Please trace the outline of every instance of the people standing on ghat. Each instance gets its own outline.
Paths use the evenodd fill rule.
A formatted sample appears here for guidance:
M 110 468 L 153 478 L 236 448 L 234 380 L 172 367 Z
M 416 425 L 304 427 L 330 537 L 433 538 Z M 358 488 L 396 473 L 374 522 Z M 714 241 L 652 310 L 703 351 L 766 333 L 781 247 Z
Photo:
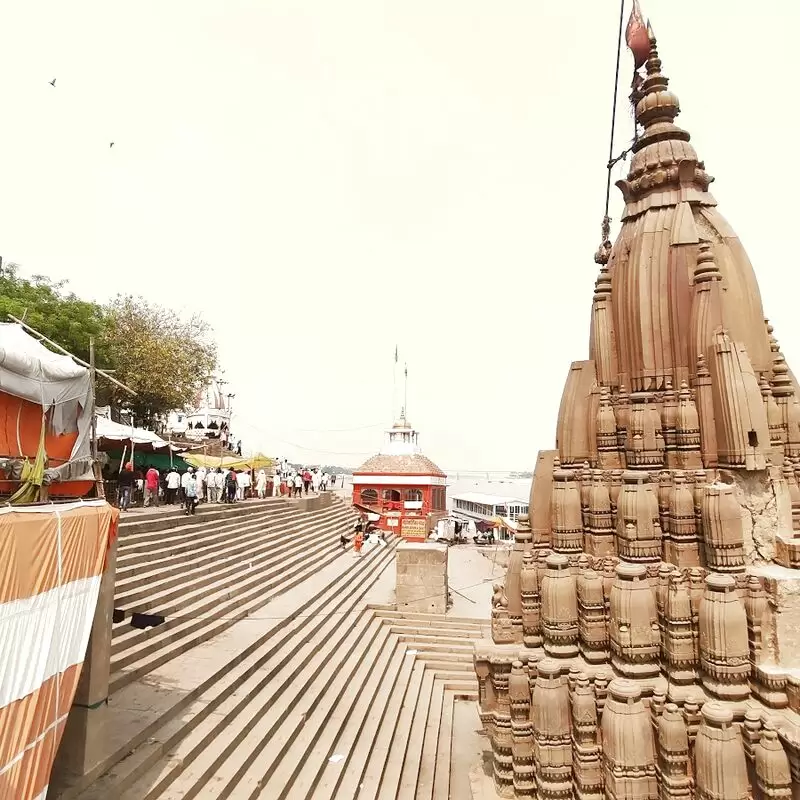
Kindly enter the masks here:
M 236 498 L 237 488 L 237 476 L 234 470 L 231 468 L 227 473 L 225 481 L 226 495 L 226 503 L 234 503 Z
M 276 468 L 273 478 L 273 482 L 272 497 L 279 497 L 281 493 L 281 474 L 278 468 Z
M 302 473 L 302 478 L 304 491 L 307 496 L 311 486 L 312 479 L 312 475 L 307 467 L 305 467 Z
M 147 471 L 145 478 L 144 495 L 144 501 L 143 505 L 146 507 L 152 503 L 156 507 L 158 504 L 159 472 L 152 465 Z
M 319 493 L 321 482 L 321 477 L 320 473 L 319 468 L 315 468 L 312 474 L 312 488 L 315 493 Z
M 249 472 L 245 470 L 241 470 L 236 473 L 237 483 L 237 493 L 236 495 L 238 500 L 245 500 L 250 480 Z
M 166 477 L 166 487 L 165 502 L 170 505 L 175 503 L 178 489 L 180 486 L 181 479 L 177 470 L 173 465 L 170 469 Z
M 188 466 L 187 470 L 181 477 L 180 499 L 181 507 L 185 506 L 186 491 L 186 487 L 189 481 L 192 478 L 193 468 Z
M 120 507 L 123 511 L 128 511 L 131 501 L 135 479 L 132 462 L 127 462 L 124 467 L 118 478 L 118 484 L 120 495 L 119 501 Z
M 225 493 L 225 474 L 222 470 L 222 467 L 217 467 L 216 471 L 212 474 L 213 482 L 209 480 L 208 485 L 209 492 L 213 490 L 213 502 L 218 503 L 222 502 L 224 491 Z
M 304 482 L 303 475 L 299 472 L 297 472 L 294 477 L 293 482 L 293 490 L 294 488 L 293 497 L 299 497 L 302 493 Z
M 203 500 L 207 473 L 206 467 L 202 466 L 196 470 L 195 476 L 197 484 L 197 502 L 199 503 Z
M 257 474 L 256 483 L 256 490 L 259 499 L 265 499 L 267 488 L 267 476 L 265 471 L 262 467 Z
M 361 554 L 364 538 L 363 532 L 360 530 L 358 530 L 354 538 L 354 549 L 356 553 L 360 556 Z
M 187 516 L 194 515 L 197 503 L 198 493 L 198 484 L 195 476 L 190 472 L 188 472 L 189 477 L 184 488 L 185 496 L 185 513 Z

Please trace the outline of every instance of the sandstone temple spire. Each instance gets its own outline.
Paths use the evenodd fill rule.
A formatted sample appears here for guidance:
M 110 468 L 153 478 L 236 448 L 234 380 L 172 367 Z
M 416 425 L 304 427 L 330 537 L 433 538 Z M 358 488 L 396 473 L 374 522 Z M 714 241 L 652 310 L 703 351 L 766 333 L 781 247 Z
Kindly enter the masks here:
M 685 130 L 675 122 L 682 109 L 664 70 L 656 38 L 649 29 L 649 49 L 632 95 L 638 132 L 627 177 L 617 183 L 625 202 L 620 229 L 607 259 L 601 259 L 591 301 L 587 358 L 570 364 L 559 410 L 555 450 L 539 452 L 531 492 L 530 512 L 493 614 L 493 638 L 476 644 L 475 659 L 481 690 L 481 717 L 493 747 L 496 791 L 503 797 L 709 798 L 714 797 L 788 797 L 788 785 L 800 783 L 800 654 L 795 634 L 800 618 L 800 390 L 765 315 L 755 273 L 745 249 L 708 190 L 712 180 Z M 519 697 L 530 698 L 531 729 L 513 720 L 504 697 L 512 663 Z M 523 688 L 523 664 L 528 669 L 529 689 Z

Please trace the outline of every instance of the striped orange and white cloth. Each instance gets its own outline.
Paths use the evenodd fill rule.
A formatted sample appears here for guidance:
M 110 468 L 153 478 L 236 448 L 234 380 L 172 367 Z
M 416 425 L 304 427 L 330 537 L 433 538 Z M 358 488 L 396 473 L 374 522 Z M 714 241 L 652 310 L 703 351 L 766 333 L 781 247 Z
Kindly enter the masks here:
M 18 800 L 45 800 L 51 769 L 73 699 L 93 622 L 108 547 L 116 534 L 118 511 L 102 500 L 67 504 L 0 508 L 0 798 Z

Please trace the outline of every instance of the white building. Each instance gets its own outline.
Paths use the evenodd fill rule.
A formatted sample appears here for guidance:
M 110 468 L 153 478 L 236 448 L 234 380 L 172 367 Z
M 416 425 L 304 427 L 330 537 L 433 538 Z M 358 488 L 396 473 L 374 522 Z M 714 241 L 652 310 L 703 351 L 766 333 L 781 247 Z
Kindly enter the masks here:
M 234 394 L 224 392 L 224 381 L 215 378 L 210 381 L 206 388 L 198 392 L 192 407 L 183 411 L 171 412 L 168 418 L 166 432 L 193 440 L 201 441 L 210 438 L 214 439 L 221 438 L 225 441 L 230 441 L 231 404 Z

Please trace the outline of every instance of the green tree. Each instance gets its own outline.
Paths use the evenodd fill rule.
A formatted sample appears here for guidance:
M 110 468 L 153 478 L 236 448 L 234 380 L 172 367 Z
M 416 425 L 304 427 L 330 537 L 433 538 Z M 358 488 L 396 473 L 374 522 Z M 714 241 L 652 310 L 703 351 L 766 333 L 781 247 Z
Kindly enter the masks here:
M 112 402 L 132 409 L 136 417 L 146 423 L 151 423 L 161 414 L 190 405 L 198 392 L 207 382 L 217 365 L 216 348 L 209 325 L 197 314 L 183 320 L 171 310 L 129 295 L 117 297 L 105 310 L 105 325 L 102 337 L 102 348 L 115 370 L 114 376 L 137 392 L 137 397 L 132 397 L 116 387 L 111 388 Z
M 66 290 L 66 281 L 54 282 L 45 276 L 37 275 L 29 279 L 22 278 L 18 271 L 18 265 L 10 263 L 0 268 L 0 320 L 6 321 L 10 314 L 20 319 L 77 356 L 88 361 L 90 336 L 95 336 L 98 340 L 97 362 L 100 367 L 108 360 L 98 341 L 107 324 L 106 313 L 103 307 L 98 304 L 80 299 L 72 292 Z

